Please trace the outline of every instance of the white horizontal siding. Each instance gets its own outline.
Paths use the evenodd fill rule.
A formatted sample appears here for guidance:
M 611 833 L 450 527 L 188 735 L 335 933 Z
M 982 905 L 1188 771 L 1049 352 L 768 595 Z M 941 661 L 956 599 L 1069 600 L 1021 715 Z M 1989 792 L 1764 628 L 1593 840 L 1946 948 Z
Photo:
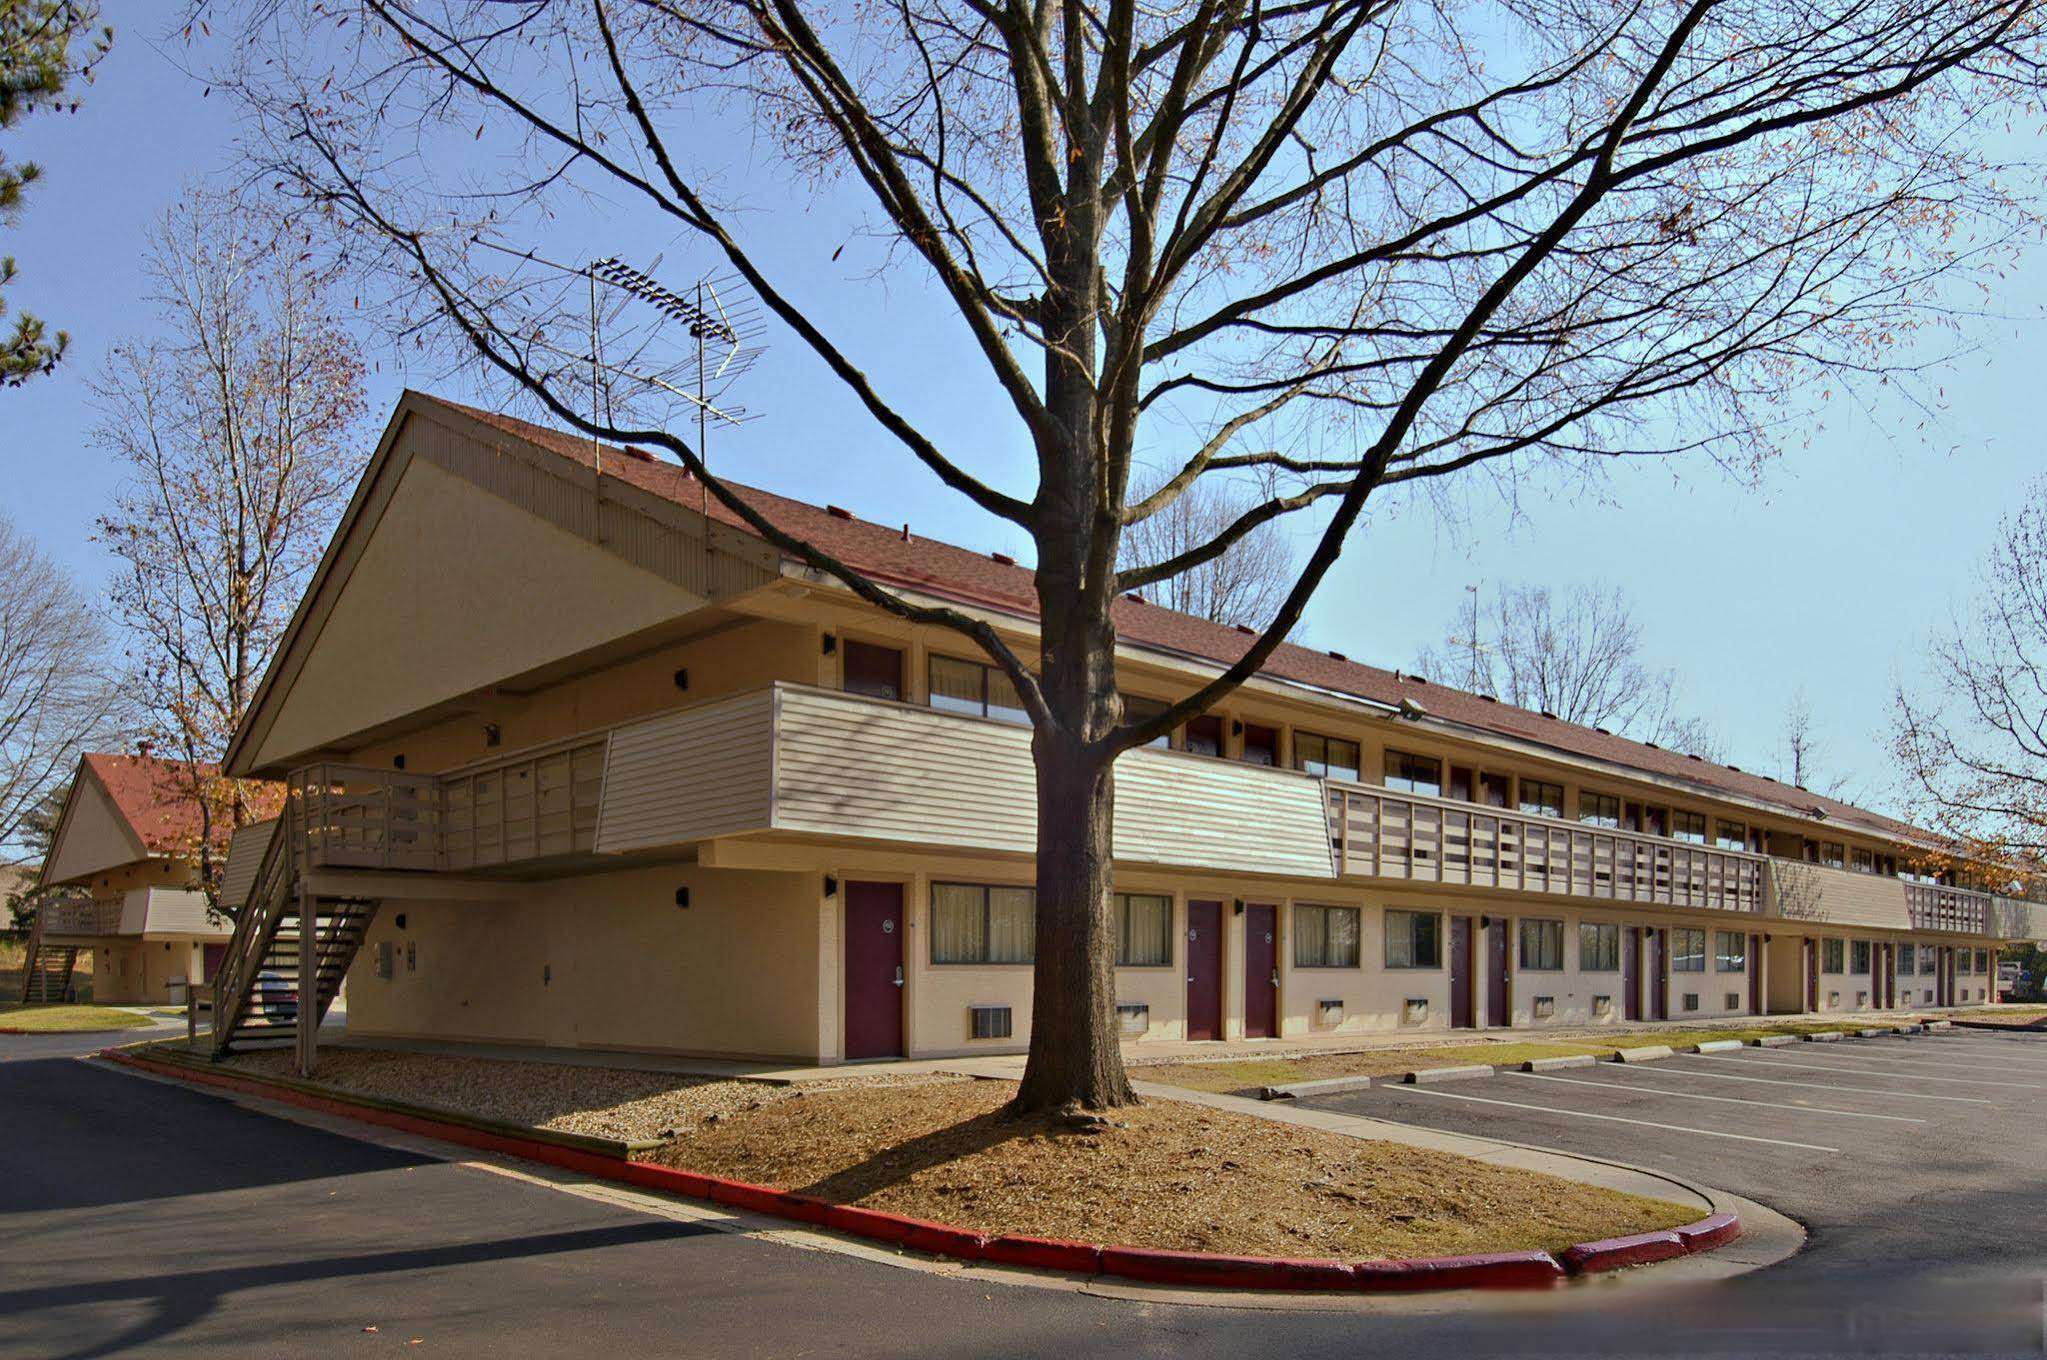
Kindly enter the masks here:
M 177 934 L 227 936 L 232 933 L 232 923 L 223 918 L 210 921 L 205 894 L 199 891 L 157 888 L 136 890 L 130 898 L 141 898 L 145 916 L 144 932 L 152 934 Z
M 622 727 L 612 733 L 606 760 L 595 847 L 598 853 L 616 853 L 681 845 L 717 836 L 764 830 L 769 827 L 774 690 L 762 689 Z
M 1902 880 L 1779 859 L 1770 863 L 1773 913 L 1786 919 L 1821 924 L 1908 930 L 1913 928 Z
M 774 827 L 779 830 L 1011 853 L 1030 853 L 1035 847 L 1035 776 L 1028 729 L 832 692 L 792 688 L 782 690 L 777 746 Z M 1114 841 L 1116 860 L 1322 879 L 1334 878 L 1320 781 L 1299 774 L 1143 749 L 1118 761 Z
M 228 858 L 223 873 L 220 897 L 223 906 L 235 911 L 245 905 L 278 822 L 277 817 L 266 821 L 251 823 L 237 830 L 230 843 Z

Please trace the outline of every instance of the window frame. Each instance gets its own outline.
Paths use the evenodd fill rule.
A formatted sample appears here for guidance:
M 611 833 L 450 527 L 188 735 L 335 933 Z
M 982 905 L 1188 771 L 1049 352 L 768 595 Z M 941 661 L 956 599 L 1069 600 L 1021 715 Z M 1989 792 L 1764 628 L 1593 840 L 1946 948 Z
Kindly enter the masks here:
M 1517 923 L 1517 969 L 1527 972 L 1560 973 L 1564 970 L 1564 921 L 1560 918 L 1523 917 Z M 1531 942 L 1537 943 L 1539 956 L 1543 961 L 1531 962 Z M 1551 956 L 1552 948 L 1555 962 L 1545 961 Z
M 1441 971 L 1444 966 L 1443 912 L 1412 908 L 1385 908 L 1382 914 L 1382 967 L 1387 971 L 1410 972 Z M 1434 957 L 1430 962 L 1395 962 L 1393 958 L 1393 944 L 1396 937 L 1394 922 L 1395 917 L 1403 918 L 1409 923 L 1405 936 L 1411 956 L 1418 937 L 1413 933 L 1413 923 L 1426 918 L 1432 924 L 1429 934 Z
M 1722 818 L 1715 818 L 1713 846 L 1718 849 L 1742 851 L 1747 849 L 1747 824 Z
M 1515 811 L 1521 815 L 1543 817 L 1555 820 L 1563 820 L 1565 787 L 1561 783 L 1523 776 L 1517 780 Z M 1543 796 L 1554 791 L 1554 800 L 1542 801 Z M 1531 790 L 1535 794 L 1532 801 Z
M 1315 731 L 1296 729 L 1293 735 L 1293 764 L 1295 769 L 1317 777 L 1334 779 L 1361 784 L 1363 769 L 1362 763 L 1363 751 L 1362 743 L 1348 738 L 1334 737 Z M 1354 764 L 1339 768 L 1329 759 L 1331 746 L 1348 746 L 1354 757 Z M 1322 758 L 1319 762 L 1306 755 L 1303 750 L 1303 743 L 1320 743 Z M 1351 770 L 1349 775 L 1331 772 L 1340 768 Z M 1319 771 L 1309 767 L 1319 763 L 1323 768 Z
M 1714 951 L 1714 972 L 1745 975 L 1748 971 L 1748 934 L 1744 931 L 1733 931 L 1716 928 L 1713 941 Z M 1727 947 L 1729 938 L 1736 942 L 1736 948 L 1731 954 Z
M 1579 925 L 1579 971 L 1594 973 L 1619 973 L 1621 968 L 1621 927 L 1619 923 L 1580 920 Z M 1588 962 L 1588 931 L 1591 938 L 1602 945 Z M 1610 940 L 1611 963 L 1603 962 L 1609 952 L 1603 945 Z
M 1606 829 L 1620 830 L 1622 821 L 1622 801 L 1618 796 L 1580 788 L 1577 795 L 1579 824 Z M 1610 805 L 1612 810 L 1608 814 L 1604 809 Z
M 1870 976 L 1873 964 L 1873 943 L 1865 939 L 1855 939 L 1850 942 L 1849 956 L 1850 970 L 1848 976 Z
M 1708 938 L 1704 927 L 1671 927 L 1670 932 L 1670 973 L 1702 974 L 1706 972 Z M 1693 936 L 1696 940 L 1696 954 L 1686 947 Z
M 1293 904 L 1291 926 L 1293 967 L 1298 970 L 1315 971 L 1357 971 L 1363 967 L 1363 911 L 1361 907 L 1337 904 L 1297 902 Z M 1337 913 L 1346 913 L 1351 925 L 1349 937 L 1351 958 L 1348 962 L 1331 962 L 1329 944 L 1338 937 L 1325 924 Z M 1323 958 L 1319 961 L 1303 962 L 1303 950 L 1310 942 L 1312 937 L 1319 937 L 1323 945 Z M 1319 914 L 1326 923 L 1317 931 L 1311 932 L 1302 928 L 1302 917 L 1309 912 Z
M 1393 792 L 1403 792 L 1432 797 L 1443 797 L 1443 762 L 1440 758 L 1424 756 L 1387 746 L 1383 751 L 1382 768 L 1382 786 Z M 1395 775 L 1394 768 L 1395 760 L 1433 767 L 1433 788 L 1420 787 L 1411 774 Z
M 1015 686 L 999 668 L 989 663 L 936 651 L 926 653 L 926 674 L 925 707 L 961 716 L 977 717 L 1014 726 L 1030 726 L 1030 719 L 1019 694 L 1017 707 L 1012 710 L 1006 704 L 997 711 L 991 699 L 992 686 L 998 680 L 1015 692 Z M 941 663 L 977 669 L 980 675 L 980 711 L 975 713 L 962 706 L 954 706 L 964 701 L 939 702 L 934 680 L 934 670 Z M 1017 716 L 1006 716 L 1012 712 Z
M 1115 967 L 1119 969 L 1171 969 L 1176 966 L 1175 943 L 1178 933 L 1175 928 L 1177 914 L 1173 894 L 1119 892 L 1113 893 L 1112 912 L 1116 943 Z M 1163 928 L 1164 959 L 1154 963 L 1133 962 L 1125 953 L 1129 940 L 1129 901 L 1134 898 L 1153 899 L 1165 905 Z
M 1035 913 L 1035 887 L 1030 885 L 934 879 L 929 886 L 929 905 L 928 918 L 930 932 L 925 955 L 929 966 L 936 968 L 998 967 L 1005 968 L 1029 968 L 1035 965 L 1036 926 Z M 938 894 L 941 888 L 978 889 L 981 895 L 983 957 L 976 959 L 939 959 Z M 1029 893 L 1031 900 L 1029 915 L 1030 946 L 1029 957 L 1021 960 L 996 960 L 992 956 L 994 894 L 997 890 Z
M 1709 821 L 1705 814 L 1675 807 L 1671 812 L 1669 838 L 1689 844 L 1704 845 L 1708 843 Z
M 1824 975 L 1829 974 L 1847 976 L 1847 952 L 1845 939 L 1841 937 L 1822 937 L 1820 944 L 1820 972 Z

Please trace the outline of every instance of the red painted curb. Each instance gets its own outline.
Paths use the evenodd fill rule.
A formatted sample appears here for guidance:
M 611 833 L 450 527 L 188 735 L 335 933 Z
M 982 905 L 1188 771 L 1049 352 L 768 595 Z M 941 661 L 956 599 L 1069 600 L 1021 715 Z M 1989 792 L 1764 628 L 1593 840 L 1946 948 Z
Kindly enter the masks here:
M 1718 1247 L 1740 1235 L 1740 1223 L 1733 1214 L 1717 1214 L 1673 1231 L 1576 1245 L 1556 1256 L 1540 1251 L 1355 1263 L 1258 1257 L 1110 1246 L 1018 1235 L 991 1238 L 972 1230 L 823 1200 L 791 1191 L 602 1154 L 528 1137 L 508 1135 L 318 1095 L 222 1072 L 204 1071 L 106 1048 L 97 1056 L 121 1065 L 576 1171 L 586 1175 L 818 1226 L 945 1257 L 1083 1274 L 1106 1274 L 1156 1283 L 1258 1290 L 1404 1292 L 1473 1288 L 1520 1289 L 1554 1286 L 1571 1273 L 1608 1269 Z M 1671 1249 L 1622 1261 L 1615 1254 L 1661 1247 Z
M 1732 1213 L 1718 1213 L 1694 1223 L 1680 1227 L 1674 1230 L 1688 1253 L 1713 1250 L 1737 1239 L 1742 1234 L 1742 1226 L 1738 1217 Z
M 1405 1292 L 1467 1288 L 1510 1289 L 1544 1288 L 1557 1285 L 1567 1277 L 1563 1266 L 1548 1251 L 1523 1251 L 1407 1261 L 1360 1262 L 1352 1267 L 1357 1288 L 1367 1291 Z
M 1104 1247 L 1101 1252 L 1101 1270 L 1105 1274 L 1159 1283 L 1254 1289 L 1309 1290 L 1354 1288 L 1351 1266 L 1334 1260 L 1292 1260 L 1158 1249 Z
M 1020 1235 L 993 1237 L 982 1248 L 982 1259 L 987 1262 L 1091 1275 L 1101 1273 L 1102 1248 L 1095 1244 Z
M 1665 1230 L 1572 1245 L 1559 1254 L 1565 1267 L 1574 1273 L 1589 1273 L 1617 1269 L 1669 1259 L 1685 1254 L 1686 1246 L 1675 1231 Z

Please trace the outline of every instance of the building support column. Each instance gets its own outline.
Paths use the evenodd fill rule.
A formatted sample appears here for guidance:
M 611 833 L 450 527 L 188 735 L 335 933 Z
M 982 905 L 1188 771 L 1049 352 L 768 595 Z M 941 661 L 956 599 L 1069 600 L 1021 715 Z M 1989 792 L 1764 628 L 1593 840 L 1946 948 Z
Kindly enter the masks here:
M 297 1074 L 302 1078 L 311 1078 L 314 1069 L 319 1019 L 318 988 L 319 941 L 317 935 L 316 900 L 301 881 L 298 890 L 298 980 L 295 1022 Z

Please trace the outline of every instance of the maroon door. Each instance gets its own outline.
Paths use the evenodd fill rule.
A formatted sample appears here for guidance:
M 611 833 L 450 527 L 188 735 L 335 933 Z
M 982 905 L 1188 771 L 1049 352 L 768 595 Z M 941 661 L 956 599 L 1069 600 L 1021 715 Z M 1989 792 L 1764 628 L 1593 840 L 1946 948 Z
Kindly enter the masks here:
M 843 643 L 843 688 L 847 692 L 900 701 L 903 697 L 903 654 L 900 650 L 851 640 Z
M 1276 930 L 1276 908 L 1271 905 L 1249 905 L 1245 910 L 1245 975 L 1244 980 L 1245 1034 L 1247 1038 L 1275 1037 L 1277 1033 L 1277 1000 L 1278 984 Z
M 1669 977 L 1667 947 L 1667 932 L 1665 928 L 1653 928 L 1648 933 L 1650 965 L 1647 971 L 1651 989 L 1649 1018 L 1660 1021 L 1668 1019 Z
M 1451 916 L 1450 932 L 1449 984 L 1451 1013 L 1450 1022 L 1453 1028 L 1470 1028 L 1474 1027 L 1472 983 L 1472 918 L 1467 915 Z
M 1214 901 L 1189 901 L 1188 908 L 1187 1038 L 1191 1040 L 1219 1040 L 1222 1036 L 1221 903 Z
M 1895 959 L 1893 946 L 1889 943 L 1880 946 L 1878 966 L 1878 1004 L 1880 1008 L 1889 1009 L 1895 1004 Z
M 1951 1007 L 1954 1003 L 1954 951 L 1952 947 L 1942 946 L 1938 960 L 1938 985 L 1939 1005 Z
M 847 1059 L 898 1057 L 903 1054 L 903 941 L 905 930 L 901 884 L 849 882 L 844 887 L 846 905 L 845 990 L 845 1055 Z
M 1641 1019 L 1640 957 L 1642 941 L 1642 928 L 1630 926 L 1624 928 L 1621 965 L 1624 1020 L 1636 1021 Z
M 217 971 L 225 956 L 227 945 L 223 943 L 203 945 L 203 955 L 202 959 L 203 977 L 198 980 L 204 983 L 211 983 L 217 978 Z
M 1819 1008 L 1819 961 L 1818 942 L 1810 937 L 1805 937 L 1802 948 L 1805 978 L 1803 1010 L 1807 1013 L 1816 1013 Z
M 1508 957 L 1509 923 L 1504 917 L 1487 919 L 1486 929 L 1487 1007 L 1486 1024 L 1490 1026 L 1509 1026 L 1512 1022 L 1509 1006 L 1509 962 Z
M 1748 1009 L 1751 1014 L 1763 1014 L 1762 967 L 1762 939 L 1760 934 L 1751 933 L 1748 938 L 1747 962 L 1748 972 Z

